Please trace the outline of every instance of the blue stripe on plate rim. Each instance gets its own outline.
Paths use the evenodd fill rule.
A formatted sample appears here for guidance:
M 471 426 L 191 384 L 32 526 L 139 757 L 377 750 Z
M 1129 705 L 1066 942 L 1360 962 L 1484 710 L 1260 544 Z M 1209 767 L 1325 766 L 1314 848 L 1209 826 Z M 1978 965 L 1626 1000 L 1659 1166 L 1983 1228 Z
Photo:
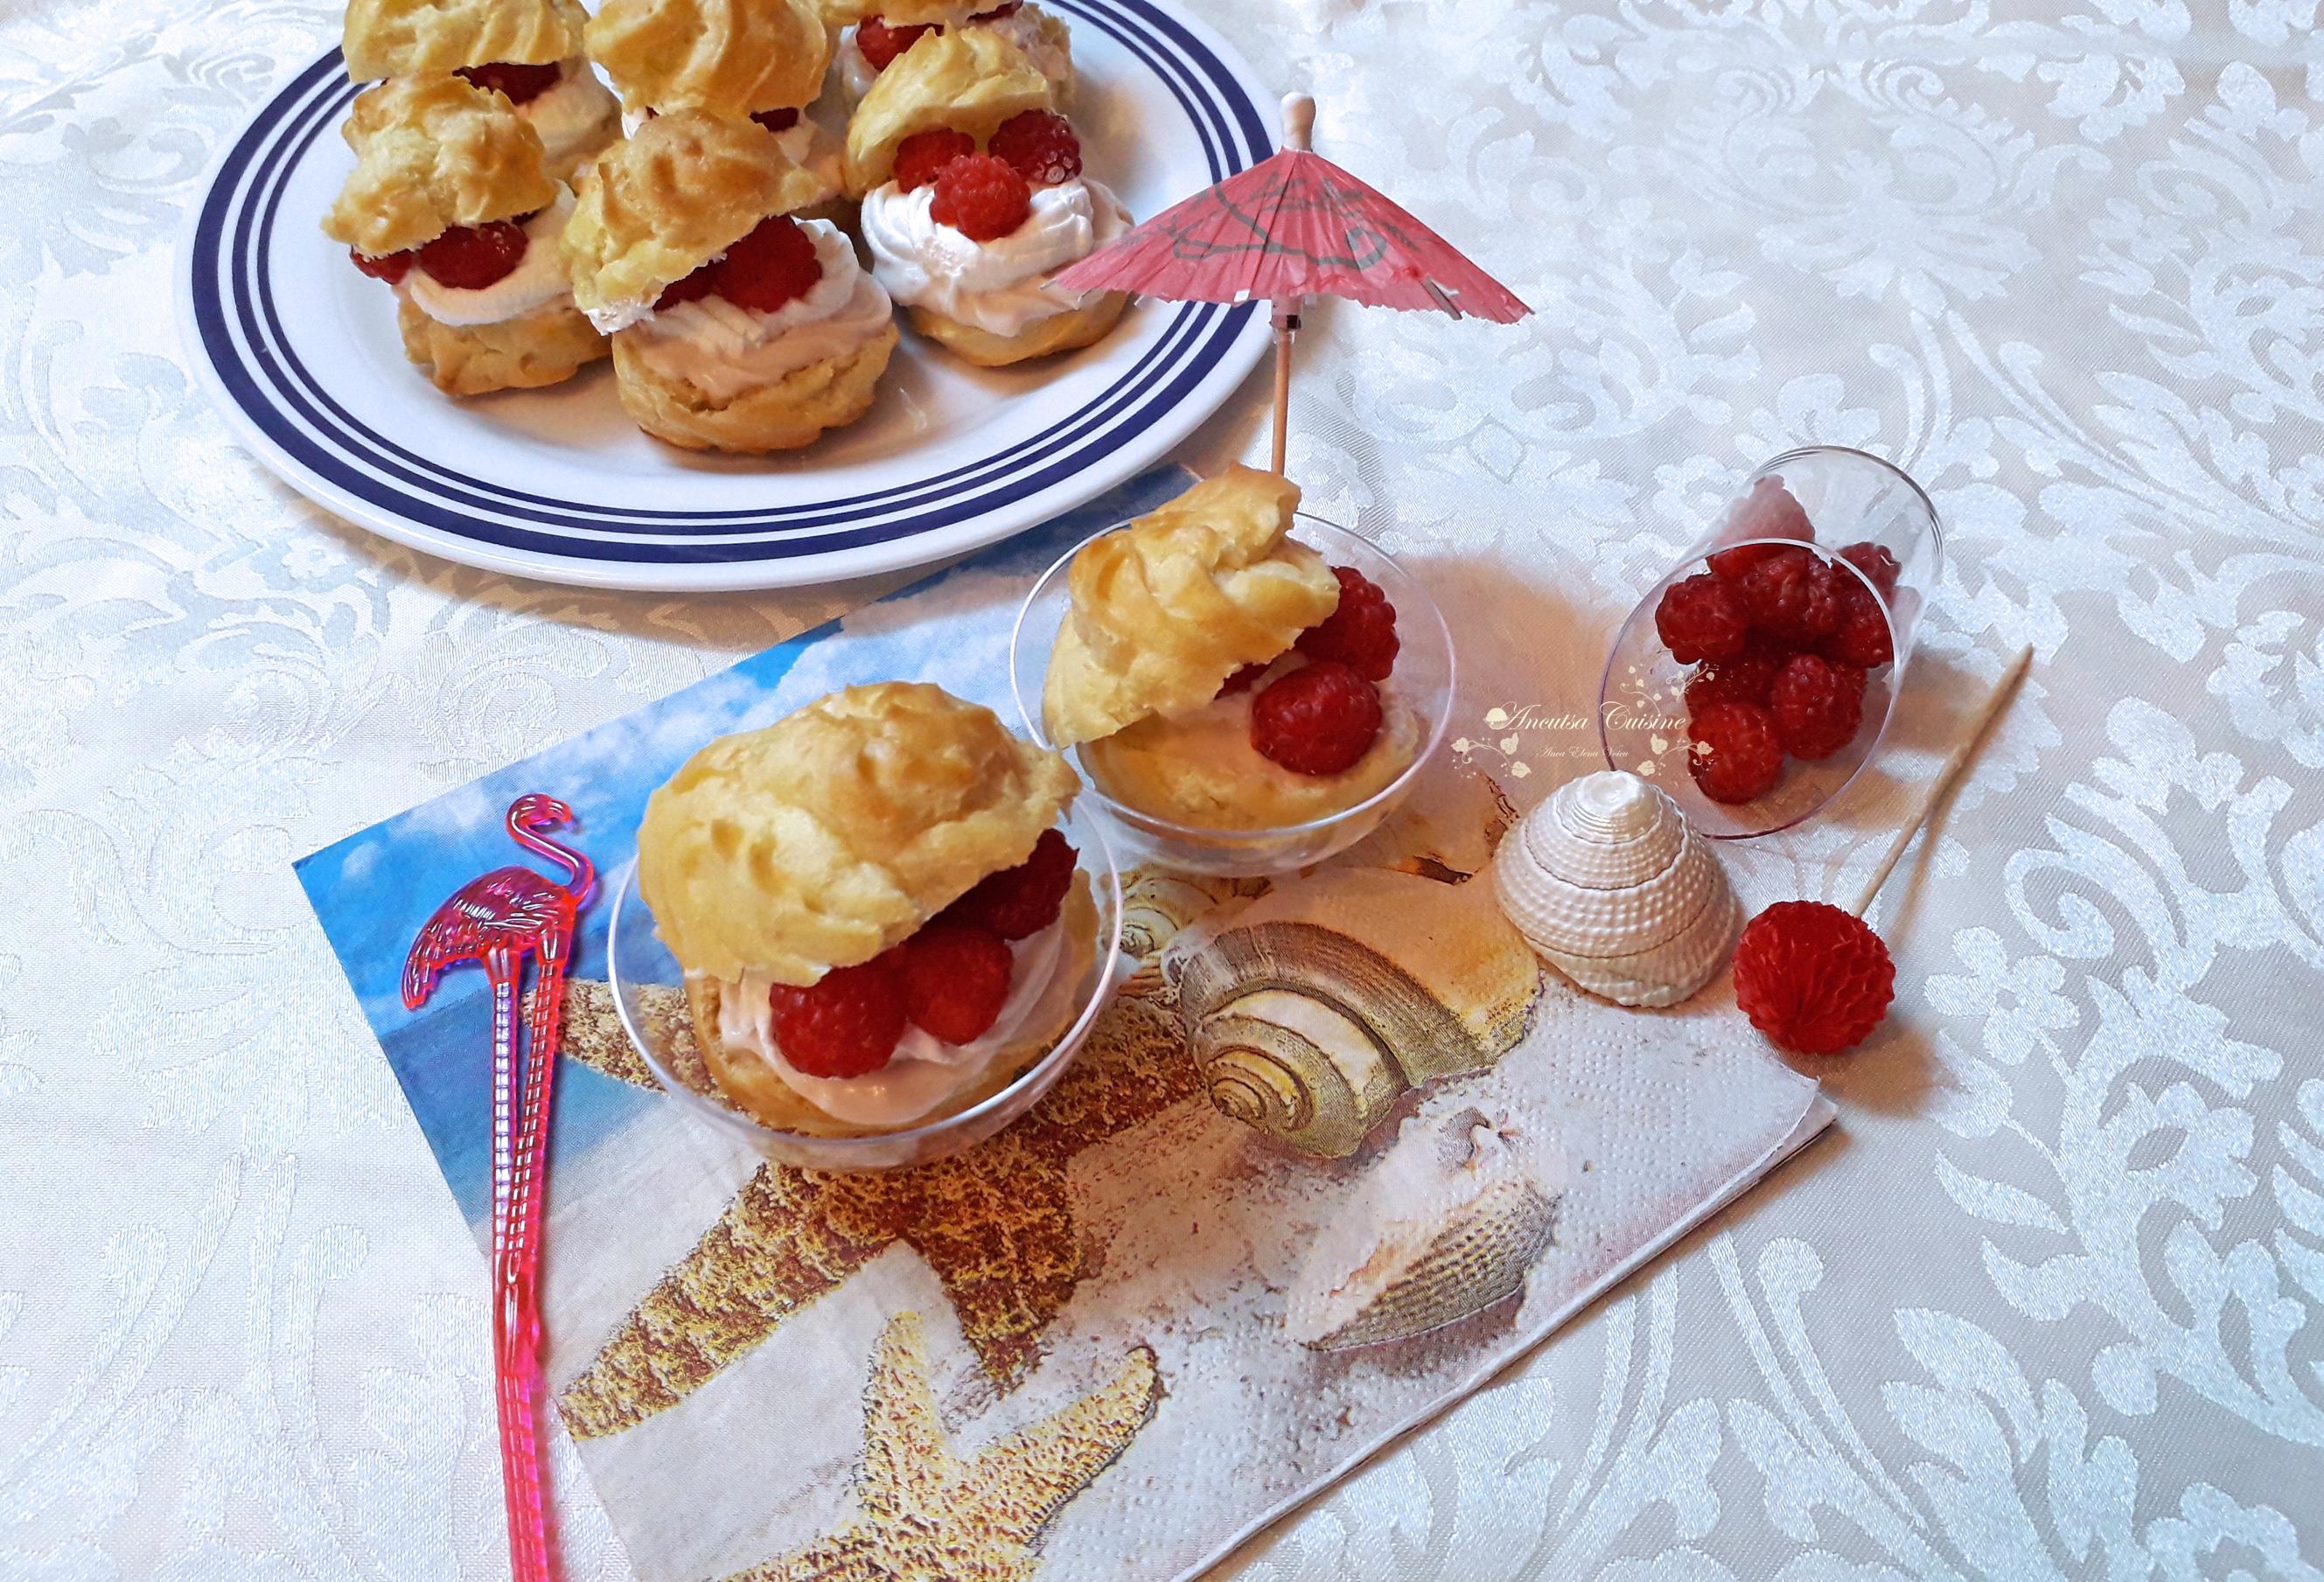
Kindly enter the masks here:
M 1244 335 L 1257 306 L 1175 305 L 1167 329 L 1131 369 L 1079 411 L 1004 451 L 945 474 L 866 494 L 791 506 L 723 511 L 632 511 L 533 495 L 460 474 L 397 446 L 341 409 L 290 351 L 276 317 L 268 266 L 286 176 L 354 94 L 334 50 L 300 74 L 256 115 L 222 159 L 195 221 L 184 287 L 199 349 L 239 415 L 287 462 L 328 489 L 438 534 L 530 556 L 667 565 L 768 561 L 891 543 L 982 516 L 1058 486 L 1172 409 L 1220 366 Z M 1273 149 L 1265 122 L 1241 77 L 1196 32 L 1149 0 L 1050 0 L 1056 6 L 1113 34 L 1170 88 L 1198 133 L 1214 180 L 1247 168 Z

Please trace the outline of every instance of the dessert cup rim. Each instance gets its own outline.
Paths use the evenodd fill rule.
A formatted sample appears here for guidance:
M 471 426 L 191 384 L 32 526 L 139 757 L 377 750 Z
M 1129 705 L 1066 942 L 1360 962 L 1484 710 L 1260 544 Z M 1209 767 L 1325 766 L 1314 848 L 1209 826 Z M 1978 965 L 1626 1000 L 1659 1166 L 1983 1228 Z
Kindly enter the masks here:
M 1932 587 L 1941 582 L 1943 568 L 1944 529 L 1941 513 L 1923 485 L 1899 464 L 1886 457 L 1853 446 L 1832 445 L 1809 445 L 1792 447 L 1761 463 L 1749 476 L 1756 478 L 1778 473 L 1784 464 L 1806 456 L 1845 455 L 1868 462 L 1904 483 L 1920 501 L 1928 515 L 1931 531 L 1932 555 L 1928 581 Z
M 1458 661 L 1449 628 L 1434 597 L 1396 556 L 1354 531 L 1308 511 L 1296 511 L 1296 520 L 1359 543 L 1395 569 L 1419 595 L 1444 656 L 1443 701 L 1429 719 L 1414 760 L 1378 791 L 1347 808 L 1296 823 L 1231 829 L 1185 824 L 1137 809 L 1109 796 L 1084 773 L 1084 794 L 1121 822 L 1143 832 L 1211 846 L 1254 846 L 1324 832 L 1393 802 L 1434 757 L 1448 731 L 1457 694 Z M 1129 524 L 1133 519 L 1122 519 L 1079 540 L 1045 569 L 1027 594 L 1012 627 L 1010 648 L 1011 692 L 1022 722 L 1038 745 L 1056 750 L 1039 710 L 1028 705 L 1021 682 L 1018 656 L 1025 639 L 1025 621 L 1035 602 L 1086 545 Z M 1412 612 L 1400 602 L 1397 610 L 1399 624 Z
M 614 879 L 606 930 L 606 971 L 616 1014 L 625 1035 L 664 1092 L 689 1111 L 744 1136 L 778 1139 L 786 1152 L 815 1162 L 807 1167 L 840 1171 L 902 1168 L 950 1150 L 888 1164 L 868 1164 L 861 1155 L 937 1143 L 1009 1107 L 1028 1086 L 1056 1074 L 1075 1057 L 1119 983 L 1122 932 L 1122 891 L 1116 860 L 1098 820 L 1073 818 L 1075 836 L 1093 842 L 1102 863 L 1093 866 L 1084 847 L 1080 866 L 1102 881 L 1100 927 L 1092 960 L 1093 986 L 1084 1004 L 1049 1051 L 1001 1088 L 966 1109 L 899 1128 L 851 1136 L 824 1136 L 772 1127 L 744 1110 L 732 1108 L 689 1087 L 669 1072 L 632 1016 L 617 952 L 613 947 L 628 904 L 644 905 L 636 879 L 637 860 L 633 852 Z

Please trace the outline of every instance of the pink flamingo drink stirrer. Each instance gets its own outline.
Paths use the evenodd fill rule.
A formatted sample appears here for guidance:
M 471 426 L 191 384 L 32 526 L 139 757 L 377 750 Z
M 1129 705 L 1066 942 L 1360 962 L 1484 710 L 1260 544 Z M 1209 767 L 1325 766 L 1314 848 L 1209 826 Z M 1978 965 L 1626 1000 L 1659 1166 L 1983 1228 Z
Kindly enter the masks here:
M 558 1044 L 564 980 L 576 915 L 595 891 L 595 871 L 586 855 L 535 832 L 573 823 L 570 806 L 552 796 L 526 794 L 509 805 L 505 825 L 515 842 L 567 870 L 561 884 L 524 865 L 499 868 L 468 883 L 439 907 L 419 934 L 406 961 L 401 989 L 406 1008 L 419 1009 L 447 967 L 475 961 L 485 970 L 493 1000 L 493 1261 L 496 1392 L 512 1572 L 518 1582 L 548 1582 L 551 1572 L 535 1423 L 539 1382 L 538 1229 L 547 1126 Z M 517 1101 L 516 1012 L 527 955 L 537 963 L 525 1012 L 528 1035 L 521 1106 Z

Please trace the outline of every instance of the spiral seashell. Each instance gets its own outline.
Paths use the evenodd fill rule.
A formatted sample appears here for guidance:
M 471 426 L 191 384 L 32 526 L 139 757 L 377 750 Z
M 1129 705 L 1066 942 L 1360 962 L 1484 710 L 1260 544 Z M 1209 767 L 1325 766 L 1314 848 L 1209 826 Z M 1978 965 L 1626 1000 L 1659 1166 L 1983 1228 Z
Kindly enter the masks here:
M 1337 1158 L 1353 1153 L 1405 1093 L 1437 1078 L 1489 1068 L 1522 1037 L 1539 984 L 1539 970 L 1522 942 L 1476 887 L 1450 885 L 1383 869 L 1339 869 L 1277 888 L 1222 919 L 1189 929 L 1166 951 L 1162 966 L 1213 1102 L 1222 1113 L 1314 1155 Z
M 1586 990 L 1629 1006 L 1665 1007 L 1690 997 L 1728 961 L 1742 922 L 1740 908 L 1715 855 L 1666 794 L 1628 773 L 1609 769 L 1570 781 L 1519 823 L 1494 858 L 1495 885 L 1505 914 L 1535 951 Z
M 1268 887 L 1265 879 L 1201 876 L 1153 866 L 1140 866 L 1125 875 L 1121 912 L 1122 952 L 1139 963 L 1152 962 L 1182 931 L 1219 908 L 1263 892 Z
M 1313 1350 L 1337 1350 L 1408 1338 L 1471 1316 L 1523 1290 L 1526 1274 L 1554 1240 L 1557 1207 L 1567 1176 L 1562 1154 L 1541 1148 L 1471 1107 L 1445 1118 L 1415 1117 L 1365 1177 L 1351 1200 L 1322 1233 L 1287 1292 L 1285 1326 L 1288 1337 Z

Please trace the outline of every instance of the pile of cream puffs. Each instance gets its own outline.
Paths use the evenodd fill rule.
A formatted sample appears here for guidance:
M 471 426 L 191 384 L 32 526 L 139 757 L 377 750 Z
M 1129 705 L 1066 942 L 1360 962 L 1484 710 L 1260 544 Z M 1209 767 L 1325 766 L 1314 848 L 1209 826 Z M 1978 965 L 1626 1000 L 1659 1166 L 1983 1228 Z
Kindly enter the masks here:
M 1074 84 L 1064 23 L 1028 3 L 982 9 L 899 0 L 883 14 L 829 9 L 814 0 L 606 0 L 593 18 L 572 0 L 349 0 L 343 54 L 355 80 L 382 79 L 357 97 L 344 131 L 357 163 L 322 225 L 361 271 L 392 289 L 405 354 L 444 392 L 462 396 L 553 384 L 610 355 L 622 408 L 645 432 L 683 447 L 752 455 L 806 446 L 870 410 L 899 339 L 898 305 L 918 336 L 977 366 L 998 367 L 1093 345 L 1112 331 L 1128 304 L 1123 293 L 1063 290 L 1056 273 L 1121 236 L 1132 223 L 1119 198 L 1084 171 L 1080 141 L 1063 112 Z M 835 104 L 853 105 L 842 134 L 832 128 Z

